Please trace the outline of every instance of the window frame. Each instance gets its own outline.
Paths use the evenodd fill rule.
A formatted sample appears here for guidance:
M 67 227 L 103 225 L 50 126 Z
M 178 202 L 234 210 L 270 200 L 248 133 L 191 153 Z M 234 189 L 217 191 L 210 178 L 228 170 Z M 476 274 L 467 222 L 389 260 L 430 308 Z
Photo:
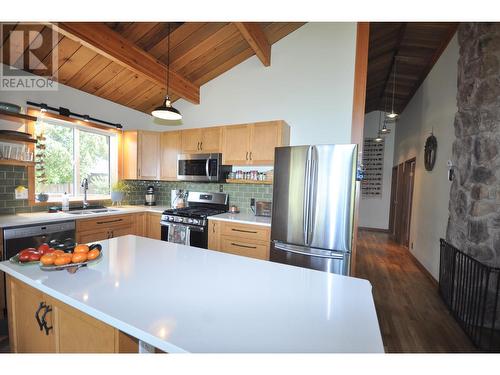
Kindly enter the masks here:
M 50 119 L 49 122 L 53 124 L 59 122 L 62 126 L 66 126 L 78 129 L 84 131 L 109 136 L 110 138 L 110 150 L 109 154 L 110 172 L 110 194 L 105 196 L 90 196 L 88 202 L 100 202 L 110 200 L 111 186 L 121 178 L 122 170 L 122 141 L 123 131 L 111 128 L 91 122 L 86 122 L 74 119 L 69 117 L 51 113 L 42 113 L 39 109 L 28 108 L 28 114 L 38 118 L 36 121 L 32 121 L 26 125 L 26 131 L 31 134 L 35 135 L 35 128 L 38 120 L 43 118 Z M 28 168 L 28 200 L 30 206 L 49 206 L 62 201 L 59 199 L 50 199 L 46 202 L 40 202 L 36 200 L 35 183 L 36 175 L 34 165 Z M 70 197 L 70 202 L 83 202 L 83 196 Z

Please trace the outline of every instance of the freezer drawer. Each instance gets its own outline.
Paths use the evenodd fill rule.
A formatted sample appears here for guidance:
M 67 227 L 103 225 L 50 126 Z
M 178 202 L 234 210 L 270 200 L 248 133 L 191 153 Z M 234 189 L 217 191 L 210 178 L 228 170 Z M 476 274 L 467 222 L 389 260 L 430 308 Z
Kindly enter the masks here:
M 273 242 L 271 243 L 270 256 L 270 261 L 306 268 L 349 276 L 350 270 L 350 253 L 345 253 L 319 249 L 315 249 L 280 243 Z

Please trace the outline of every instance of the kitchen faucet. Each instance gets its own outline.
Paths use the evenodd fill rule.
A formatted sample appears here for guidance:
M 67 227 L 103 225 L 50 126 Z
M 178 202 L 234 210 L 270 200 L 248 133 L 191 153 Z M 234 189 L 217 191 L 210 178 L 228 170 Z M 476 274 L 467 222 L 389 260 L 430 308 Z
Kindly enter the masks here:
M 83 178 L 81 184 L 82 189 L 83 187 L 84 192 L 83 205 L 83 209 L 85 209 L 89 206 L 89 202 L 87 200 L 88 183 L 88 179 L 87 178 Z

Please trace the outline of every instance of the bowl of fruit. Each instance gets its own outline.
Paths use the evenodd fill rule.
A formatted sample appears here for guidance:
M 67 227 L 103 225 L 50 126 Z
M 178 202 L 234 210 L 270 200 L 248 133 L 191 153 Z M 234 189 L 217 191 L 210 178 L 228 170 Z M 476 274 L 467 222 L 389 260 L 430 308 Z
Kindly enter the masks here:
M 38 264 L 42 256 L 46 253 L 51 253 L 56 251 L 56 249 L 50 247 L 47 243 L 43 243 L 37 248 L 27 248 L 22 250 L 17 254 L 9 259 L 12 263 L 23 265 L 34 265 Z M 59 250 L 60 251 L 64 253 L 65 251 Z
M 39 260 L 39 265 L 42 270 L 49 271 L 61 270 L 66 269 L 71 272 L 74 272 L 81 267 L 98 262 L 102 257 L 102 246 L 99 244 L 94 244 L 88 245 L 84 244 L 80 244 L 75 246 L 72 252 L 66 252 L 59 250 L 50 251 L 42 255 Z

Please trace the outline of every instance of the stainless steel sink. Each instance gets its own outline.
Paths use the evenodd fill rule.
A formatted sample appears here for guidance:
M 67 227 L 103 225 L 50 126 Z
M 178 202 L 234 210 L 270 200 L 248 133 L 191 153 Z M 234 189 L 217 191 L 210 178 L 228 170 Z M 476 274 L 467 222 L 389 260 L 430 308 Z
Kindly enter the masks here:
M 93 209 L 95 210 L 87 209 L 89 210 L 68 211 L 67 213 L 74 215 L 85 215 L 97 213 L 102 213 L 115 212 L 119 210 L 113 209 L 109 209 L 105 208 L 103 209 Z

